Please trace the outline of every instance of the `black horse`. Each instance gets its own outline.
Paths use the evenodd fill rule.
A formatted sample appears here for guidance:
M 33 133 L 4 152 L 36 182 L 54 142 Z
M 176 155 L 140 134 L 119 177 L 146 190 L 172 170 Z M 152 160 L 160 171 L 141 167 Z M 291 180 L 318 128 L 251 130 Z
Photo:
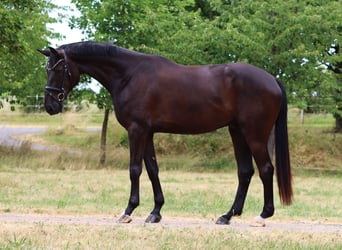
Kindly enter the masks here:
M 241 63 L 201 66 L 186 66 L 177 64 L 163 57 L 135 52 L 114 45 L 91 42 L 82 42 L 64 45 L 56 49 L 40 50 L 40 52 L 49 58 L 46 68 L 48 79 L 45 89 L 45 109 L 51 116 L 62 111 L 63 102 L 68 94 L 78 83 L 82 74 L 86 74 L 98 80 L 111 94 L 117 120 L 128 131 L 130 155 L 130 170 L 131 190 L 128 205 L 119 221 L 125 223 L 131 222 L 131 213 L 139 204 L 139 180 L 142 170 L 142 160 L 145 163 L 148 175 L 151 181 L 154 194 L 154 208 L 145 222 L 154 223 L 161 221 L 160 210 L 164 203 L 164 198 L 158 175 L 158 169 L 153 140 L 154 133 L 158 132 L 188 134 L 196 134 L 209 132 L 225 126 L 229 127 L 229 131 L 232 138 L 238 169 L 239 184 L 234 202 L 230 210 L 217 220 L 217 224 L 228 224 L 232 216 L 241 214 L 251 178 L 254 173 L 252 158 L 255 160 L 264 189 L 264 205 L 257 222 L 263 226 L 263 219 L 270 217 L 274 214 L 273 187 L 273 177 L 274 169 L 268 149 L 268 142 L 274 127 L 277 178 L 281 202 L 286 205 L 291 205 L 293 196 L 288 144 L 287 121 L 287 100 L 284 88 L 280 82 L 267 72 L 249 64 Z

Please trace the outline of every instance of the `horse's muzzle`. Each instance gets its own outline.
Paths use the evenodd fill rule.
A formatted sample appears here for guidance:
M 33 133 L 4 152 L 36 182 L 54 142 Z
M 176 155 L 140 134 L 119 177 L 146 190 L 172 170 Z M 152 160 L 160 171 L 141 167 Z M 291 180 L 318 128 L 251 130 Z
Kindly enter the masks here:
M 45 109 L 48 114 L 53 115 L 57 114 L 61 112 L 62 112 L 63 104 L 61 102 L 53 101 L 49 102 L 45 101 Z

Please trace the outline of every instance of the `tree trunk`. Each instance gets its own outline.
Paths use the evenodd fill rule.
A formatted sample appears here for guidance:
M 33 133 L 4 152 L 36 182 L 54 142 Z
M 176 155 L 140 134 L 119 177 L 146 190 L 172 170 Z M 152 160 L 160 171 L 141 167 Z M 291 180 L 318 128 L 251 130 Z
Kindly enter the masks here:
M 101 137 L 100 154 L 100 164 L 102 165 L 105 163 L 106 159 L 106 140 L 107 132 L 108 122 L 110 110 L 106 108 L 105 110 L 103 124 L 102 123 Z
M 338 116 L 335 116 L 335 128 L 337 132 L 342 132 L 342 117 Z

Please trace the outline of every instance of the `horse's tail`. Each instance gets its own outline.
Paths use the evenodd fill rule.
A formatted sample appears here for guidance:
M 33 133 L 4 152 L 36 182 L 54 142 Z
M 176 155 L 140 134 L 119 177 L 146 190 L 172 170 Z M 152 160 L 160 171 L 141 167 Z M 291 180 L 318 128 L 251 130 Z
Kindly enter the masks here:
M 282 204 L 287 205 L 291 205 L 293 197 L 292 182 L 292 178 L 290 162 L 289 151 L 288 139 L 287 118 L 287 98 L 284 86 L 281 82 L 277 80 L 282 92 L 282 98 L 280 110 L 275 124 L 275 142 L 276 164 L 276 170 L 277 180 L 280 198 Z

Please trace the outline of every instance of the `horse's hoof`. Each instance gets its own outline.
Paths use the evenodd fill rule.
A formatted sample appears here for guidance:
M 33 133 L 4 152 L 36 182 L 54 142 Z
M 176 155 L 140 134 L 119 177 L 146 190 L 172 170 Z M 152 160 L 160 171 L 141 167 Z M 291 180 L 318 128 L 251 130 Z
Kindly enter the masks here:
M 161 215 L 150 214 L 147 218 L 146 217 L 145 223 L 156 223 L 160 222 L 162 218 Z
M 130 223 L 132 221 L 132 217 L 131 216 L 126 214 L 122 214 L 120 218 L 118 220 L 119 223 Z
M 250 226 L 255 227 L 264 227 L 266 226 L 265 219 L 260 216 L 258 216 L 253 219 L 253 220 L 250 224 Z
M 216 224 L 221 225 L 229 225 L 230 222 L 231 221 L 223 216 L 222 216 L 218 218 L 216 222 Z

